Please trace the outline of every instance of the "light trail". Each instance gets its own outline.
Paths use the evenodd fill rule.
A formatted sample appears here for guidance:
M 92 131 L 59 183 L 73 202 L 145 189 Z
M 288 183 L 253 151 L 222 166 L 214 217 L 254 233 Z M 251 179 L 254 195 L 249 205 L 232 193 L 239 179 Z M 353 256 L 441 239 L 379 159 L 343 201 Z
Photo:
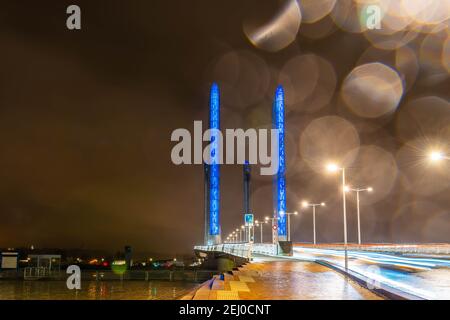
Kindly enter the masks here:
M 375 281 L 426 299 L 450 299 L 450 260 L 446 260 L 441 258 L 433 258 L 411 257 L 380 253 L 357 251 L 348 251 L 349 261 L 349 269 Z M 344 250 L 321 249 L 294 247 L 294 254 L 293 258 L 312 261 L 323 260 L 334 264 L 340 267 L 344 266 Z M 374 271 L 373 266 L 379 267 Z

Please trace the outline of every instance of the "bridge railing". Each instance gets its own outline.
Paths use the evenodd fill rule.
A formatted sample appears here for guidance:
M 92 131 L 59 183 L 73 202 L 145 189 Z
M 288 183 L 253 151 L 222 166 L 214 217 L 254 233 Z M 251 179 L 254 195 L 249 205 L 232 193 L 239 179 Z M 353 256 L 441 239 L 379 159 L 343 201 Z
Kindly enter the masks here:
M 272 255 L 276 255 L 277 253 L 277 246 L 274 244 L 263 244 L 257 243 L 259 244 L 253 244 L 252 247 L 252 253 L 257 254 Z
M 236 256 L 246 258 L 251 258 L 251 244 L 245 243 L 242 243 L 238 244 L 222 244 L 206 246 L 195 246 L 194 248 L 195 250 L 213 252 L 222 252 L 230 254 Z
M 250 259 L 253 253 L 254 254 L 276 255 L 278 253 L 276 252 L 277 248 L 275 244 L 265 244 L 243 243 L 237 244 L 222 244 L 206 246 L 195 246 L 194 249 L 196 250 L 214 252 L 222 252 L 230 254 L 236 256 Z
M 446 244 L 419 244 L 421 245 L 413 244 L 367 244 L 359 245 L 349 244 L 347 247 L 348 250 L 355 251 L 387 252 L 391 253 L 408 254 L 417 254 L 440 255 L 450 255 L 450 245 Z M 344 247 L 341 243 L 340 245 L 326 244 L 313 245 L 309 244 L 296 244 L 295 247 L 300 247 L 320 249 L 344 250 Z

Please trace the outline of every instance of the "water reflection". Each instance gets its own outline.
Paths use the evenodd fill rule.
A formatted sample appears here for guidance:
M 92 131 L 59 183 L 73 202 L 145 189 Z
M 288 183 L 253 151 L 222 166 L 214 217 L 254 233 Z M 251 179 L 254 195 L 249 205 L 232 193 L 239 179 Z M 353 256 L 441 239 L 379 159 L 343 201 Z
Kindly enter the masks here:
M 81 290 L 68 290 L 65 281 L 9 281 L 5 280 L 0 282 L 0 300 L 172 300 L 177 299 L 193 290 L 198 284 L 194 283 L 159 281 L 98 281 L 82 282 L 82 286 Z

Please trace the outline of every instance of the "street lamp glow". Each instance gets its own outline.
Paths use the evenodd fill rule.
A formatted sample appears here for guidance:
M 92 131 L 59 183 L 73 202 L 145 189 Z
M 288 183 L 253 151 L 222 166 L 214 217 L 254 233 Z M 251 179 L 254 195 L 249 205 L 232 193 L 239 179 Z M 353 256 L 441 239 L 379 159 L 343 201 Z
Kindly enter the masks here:
M 321 204 L 321 206 L 325 206 L 326 205 L 323 201 Z
M 335 163 L 330 163 L 326 165 L 326 170 L 329 172 L 336 172 L 340 169 L 338 165 Z
M 445 157 L 444 154 L 440 151 L 435 150 L 435 151 L 430 152 L 429 157 L 429 159 L 433 162 L 437 162 L 442 160 L 446 158 Z
M 303 201 L 302 203 L 302 207 L 305 208 L 309 206 L 308 202 L 307 201 Z
M 343 192 L 348 192 L 352 189 L 348 186 L 344 186 L 343 190 L 345 191 Z
M 373 192 L 373 188 L 372 187 L 368 187 L 367 190 L 369 192 Z

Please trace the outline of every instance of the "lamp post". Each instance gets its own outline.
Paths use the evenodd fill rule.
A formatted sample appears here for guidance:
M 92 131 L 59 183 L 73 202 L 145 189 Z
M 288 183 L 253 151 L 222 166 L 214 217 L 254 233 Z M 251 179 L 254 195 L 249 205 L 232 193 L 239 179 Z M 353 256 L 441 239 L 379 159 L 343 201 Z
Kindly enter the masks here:
M 276 227 L 275 226 L 275 221 L 278 220 L 278 217 L 265 217 L 265 221 L 271 221 L 272 223 L 272 228 Z M 275 244 L 276 242 L 275 237 L 275 233 L 273 229 L 272 232 L 272 243 Z
M 372 192 L 373 190 L 373 188 L 372 187 L 362 188 L 355 188 L 355 189 L 348 187 L 346 187 L 345 190 L 346 192 L 351 191 L 352 191 L 356 192 L 357 204 L 357 213 L 358 233 L 358 244 L 361 245 L 361 233 L 360 214 L 360 192 Z
M 240 242 L 245 242 L 246 239 L 243 238 L 242 232 L 244 231 L 244 238 L 245 236 L 245 226 L 243 225 L 241 225 L 240 232 Z
M 346 193 L 345 191 L 346 187 L 346 183 L 345 168 L 341 167 L 340 168 L 337 164 L 331 163 L 329 164 L 328 164 L 326 168 L 328 172 L 334 172 L 341 171 L 342 173 L 342 188 L 343 210 L 344 232 L 344 240 L 345 262 L 345 270 L 347 273 L 348 269 L 348 265 L 347 238 L 347 225 L 346 204 Z
M 321 206 L 325 206 L 325 203 L 323 202 L 319 204 L 312 204 L 305 201 L 304 202 L 303 200 L 302 205 L 304 208 L 311 207 L 313 208 L 313 242 L 315 246 L 316 244 L 316 207 Z
M 285 214 L 287 217 L 288 231 L 287 236 L 288 234 L 287 240 L 290 241 L 291 239 L 291 235 L 290 220 L 290 216 L 293 215 L 298 215 L 298 212 L 297 211 L 290 213 L 286 212 Z
M 265 218 L 265 220 L 260 222 L 261 221 L 255 220 L 255 223 L 256 227 L 260 226 L 260 242 L 262 245 L 263 241 L 263 224 L 266 224 L 268 222 Z

